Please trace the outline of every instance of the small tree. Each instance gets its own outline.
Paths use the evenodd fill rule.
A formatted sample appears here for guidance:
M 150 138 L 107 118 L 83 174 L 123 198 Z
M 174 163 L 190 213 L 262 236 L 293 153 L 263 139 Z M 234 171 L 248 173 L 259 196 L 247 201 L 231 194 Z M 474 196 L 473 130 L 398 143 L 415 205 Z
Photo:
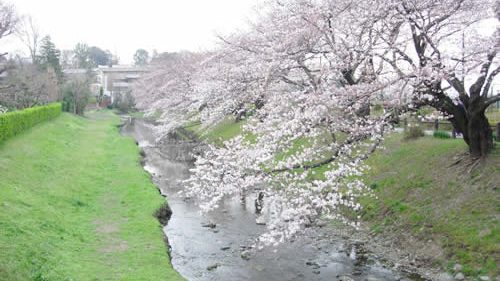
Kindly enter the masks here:
M 40 31 L 37 25 L 31 16 L 26 16 L 21 22 L 20 26 L 17 30 L 17 35 L 18 37 L 28 49 L 31 58 L 33 63 L 37 63 L 38 58 L 37 56 L 41 41 L 41 36 Z
M 92 62 L 90 56 L 90 49 L 88 45 L 84 43 L 78 43 L 73 50 L 74 52 L 75 59 L 77 63 L 77 67 L 79 68 L 83 68 L 87 69 L 92 67 Z
M 126 91 L 128 92 L 117 94 L 115 98 L 114 107 L 118 109 L 120 112 L 124 113 L 128 112 L 134 108 L 135 104 L 134 98 L 133 97 L 130 91 Z
M 103 100 L 104 98 L 104 91 L 103 87 L 101 87 L 99 88 L 99 92 L 96 96 L 96 106 L 99 107 L 99 106 Z
M 111 63 L 112 57 L 111 53 L 109 51 L 105 51 L 95 46 L 93 46 L 89 48 L 89 59 L 93 66 L 108 65 Z
M 60 50 L 57 49 L 55 45 L 51 40 L 50 36 L 46 36 L 42 39 L 40 49 L 40 53 L 37 60 L 38 64 L 45 70 L 52 69 L 56 74 L 59 81 L 63 80 L 62 79 L 62 70 L 59 58 L 60 58 L 61 54 Z
M 134 61 L 135 65 L 141 66 L 146 65 L 149 61 L 149 53 L 144 49 L 139 49 L 135 52 L 134 57 Z
M 86 107 L 89 101 L 91 95 L 89 87 L 89 79 L 85 78 L 77 78 L 67 81 L 63 88 L 63 110 L 75 114 L 79 115 L 83 115 Z
M 8 36 L 14 33 L 16 29 L 16 25 L 19 23 L 19 19 L 12 5 L 7 4 L 0 0 L 0 39 Z M 5 52 L 0 52 L 0 59 L 4 59 L 4 57 L 9 53 Z M 7 66 L 2 66 L 4 67 L 0 67 L 0 74 L 7 70 Z

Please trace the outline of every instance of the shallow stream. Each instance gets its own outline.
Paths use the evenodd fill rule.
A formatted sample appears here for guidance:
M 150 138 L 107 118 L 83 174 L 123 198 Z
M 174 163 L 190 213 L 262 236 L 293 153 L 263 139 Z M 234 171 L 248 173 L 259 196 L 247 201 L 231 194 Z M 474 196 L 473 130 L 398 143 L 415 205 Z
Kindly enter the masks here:
M 291 242 L 286 243 L 274 248 L 267 248 L 258 251 L 246 248 L 265 230 L 265 226 L 256 223 L 257 217 L 254 204 L 255 196 L 249 195 L 244 200 L 230 199 L 224 201 L 220 209 L 205 217 L 200 215 L 199 210 L 194 203 L 179 196 L 178 191 L 183 187 L 179 181 L 188 177 L 192 159 L 191 154 L 197 143 L 173 141 L 156 144 L 150 126 L 141 120 L 130 120 L 122 129 L 123 133 L 134 137 L 145 154 L 144 168 L 151 173 L 162 194 L 166 196 L 173 213 L 171 218 L 164 230 L 171 247 L 172 264 L 179 273 L 189 280 L 260 280 L 264 281 L 283 280 L 395 280 L 417 280 L 407 276 L 403 273 L 390 270 L 363 250 L 363 245 L 346 237 L 331 235 L 331 230 L 327 226 L 311 229 L 305 234 Z

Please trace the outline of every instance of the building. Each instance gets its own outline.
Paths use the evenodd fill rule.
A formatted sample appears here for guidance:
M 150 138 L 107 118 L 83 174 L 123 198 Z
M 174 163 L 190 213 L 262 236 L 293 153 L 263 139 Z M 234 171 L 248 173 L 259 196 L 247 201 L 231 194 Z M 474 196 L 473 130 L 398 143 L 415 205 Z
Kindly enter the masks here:
M 94 87 L 102 87 L 104 95 L 111 98 L 111 103 L 113 103 L 117 95 L 124 94 L 132 90 L 132 86 L 135 81 L 148 71 L 145 67 L 140 67 L 121 65 L 115 65 L 111 67 L 101 67 L 95 69 L 96 75 L 96 83 Z

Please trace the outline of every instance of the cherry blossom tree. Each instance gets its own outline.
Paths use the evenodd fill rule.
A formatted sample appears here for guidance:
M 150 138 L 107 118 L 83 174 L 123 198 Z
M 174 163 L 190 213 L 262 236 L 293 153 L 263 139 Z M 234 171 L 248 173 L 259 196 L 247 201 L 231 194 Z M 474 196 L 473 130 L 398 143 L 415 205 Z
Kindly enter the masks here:
M 355 199 L 368 191 L 360 180 L 353 179 L 364 171 L 363 161 L 380 143 L 387 128 L 385 118 L 360 114 L 360 109 L 367 106 L 372 95 L 390 84 L 390 80 L 376 81 L 372 50 L 378 42 L 368 28 L 361 28 L 366 22 L 359 21 L 355 14 L 365 9 L 368 2 L 350 9 L 351 1 L 343 1 L 333 5 L 327 1 L 295 1 L 279 2 L 268 2 L 263 13 L 248 32 L 222 38 L 221 48 L 213 52 L 204 54 L 177 54 L 164 57 L 149 75 L 142 80 L 135 93 L 138 106 L 151 111 L 162 110 L 161 125 L 158 130 L 165 133 L 196 117 L 206 126 L 211 126 L 232 114 L 241 119 L 242 112 L 253 111 L 246 123 L 244 135 L 253 137 L 240 136 L 227 142 L 221 147 L 211 146 L 197 159 L 193 174 L 186 182 L 186 195 L 196 197 L 204 211 L 215 209 L 223 198 L 234 196 L 238 197 L 258 190 L 265 193 L 268 208 L 272 209 L 268 222 L 269 232 L 261 237 L 261 242 L 268 244 L 283 242 L 313 223 L 321 216 L 332 217 L 345 220 L 337 210 L 343 208 L 360 209 Z M 328 165 L 331 170 L 317 177 L 315 168 Z M 374 26 L 378 21 L 369 21 Z M 306 146 L 297 144 L 306 141 Z
M 393 111 L 381 116 L 369 115 L 371 101 L 383 93 L 404 111 L 426 104 L 436 107 L 452 118 L 453 124 L 463 132 L 473 155 L 477 155 L 473 130 L 488 139 L 488 132 L 484 124 L 484 109 L 499 97 L 487 97 L 486 93 L 495 74 L 496 47 L 477 48 L 478 42 L 489 42 L 487 46 L 496 46 L 492 39 L 476 37 L 470 39 L 470 48 L 457 48 L 456 36 L 464 26 L 472 29 L 474 24 L 487 14 L 491 5 L 479 0 L 428 0 L 424 1 L 360 0 L 282 0 L 265 2 L 249 29 L 227 36 L 220 36 L 221 45 L 213 52 L 167 54 L 153 62 L 152 71 L 140 81 L 134 92 L 138 107 L 150 113 L 162 112 L 157 129 L 160 138 L 176 128 L 198 120 L 206 129 L 229 117 L 237 121 L 245 119 L 242 134 L 218 146 L 210 145 L 203 154 L 198 156 L 190 178 L 186 182 L 185 194 L 198 200 L 203 211 L 208 212 L 218 207 L 224 198 L 244 196 L 253 193 L 265 194 L 269 231 L 259 239 L 262 244 L 275 244 L 286 240 L 313 224 L 321 217 L 333 218 L 356 224 L 344 216 L 346 210 L 358 211 L 361 207 L 356 198 L 369 194 L 369 190 L 359 178 L 366 168 L 363 162 L 382 142 L 394 115 Z M 480 69 L 479 76 L 468 94 L 458 90 L 465 89 L 464 82 L 457 79 L 459 67 L 472 71 Z M 487 153 L 487 144 L 479 147 L 479 156 Z M 460 104 L 454 101 L 452 89 L 459 93 Z M 456 64 L 456 54 L 462 54 L 462 64 Z M 468 13 L 474 6 L 476 14 Z M 403 100 L 396 97 L 408 96 Z
M 386 26 L 392 30 L 392 35 L 382 37 L 388 45 L 391 56 L 383 56 L 384 60 L 394 67 L 394 73 L 398 74 L 402 80 L 408 81 L 413 87 L 411 96 L 415 107 L 426 105 L 432 106 L 448 117 L 457 131 L 462 133 L 465 141 L 469 147 L 470 154 L 474 157 L 485 157 L 493 147 L 492 131 L 484 111 L 492 104 L 500 100 L 500 94 L 488 96 L 492 82 L 500 71 L 497 54 L 500 47 L 499 30 L 492 36 L 482 36 L 477 31 L 477 23 L 493 15 L 494 1 L 475 0 L 439 1 L 428 0 L 424 1 L 405 0 L 396 2 L 389 8 L 393 11 L 388 18 Z M 467 78 L 475 80 L 468 83 Z

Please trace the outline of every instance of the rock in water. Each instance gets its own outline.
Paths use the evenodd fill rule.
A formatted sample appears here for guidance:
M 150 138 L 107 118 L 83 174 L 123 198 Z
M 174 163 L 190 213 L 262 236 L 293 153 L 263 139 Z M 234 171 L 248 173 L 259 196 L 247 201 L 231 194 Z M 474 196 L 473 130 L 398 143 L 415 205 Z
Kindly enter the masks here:
M 209 222 L 211 223 L 208 223 L 202 224 L 202 227 L 212 228 L 212 229 L 216 227 L 216 224 Z
M 241 254 L 241 258 L 245 260 L 250 260 L 250 252 L 248 251 L 243 251 Z
M 215 269 L 221 265 L 219 263 L 215 263 L 215 264 L 208 266 L 207 269 L 209 271 L 211 271 Z
M 257 199 L 255 199 L 255 213 L 260 215 L 263 207 L 264 201 L 263 203 L 264 194 L 263 192 L 259 192 Z

